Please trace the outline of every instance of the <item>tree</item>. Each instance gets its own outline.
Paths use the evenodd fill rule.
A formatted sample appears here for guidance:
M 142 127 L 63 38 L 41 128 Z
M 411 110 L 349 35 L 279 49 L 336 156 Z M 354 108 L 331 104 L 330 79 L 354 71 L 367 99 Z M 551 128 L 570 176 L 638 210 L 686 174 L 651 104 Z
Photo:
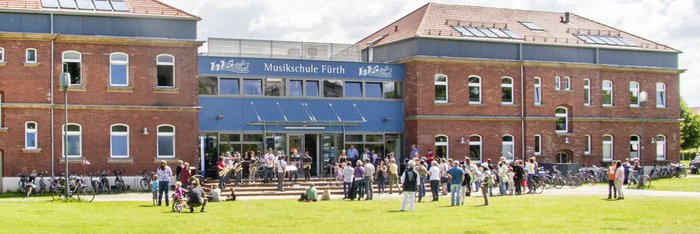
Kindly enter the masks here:
M 689 149 L 696 148 L 700 145 L 700 119 L 697 114 L 692 113 L 685 102 L 681 99 L 681 117 L 683 120 L 680 124 L 680 134 L 681 148 L 685 150 L 685 149 Z

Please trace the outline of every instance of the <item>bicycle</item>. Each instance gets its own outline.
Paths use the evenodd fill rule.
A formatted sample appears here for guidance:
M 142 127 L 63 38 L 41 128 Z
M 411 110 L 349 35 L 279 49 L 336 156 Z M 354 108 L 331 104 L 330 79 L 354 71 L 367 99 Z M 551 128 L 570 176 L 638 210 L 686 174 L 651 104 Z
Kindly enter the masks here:
M 186 198 L 184 194 L 183 195 L 182 197 L 178 197 L 174 194 L 172 194 L 173 202 L 171 206 L 171 208 L 172 212 L 176 212 L 179 213 L 183 211 L 181 210 L 185 210 L 188 209 L 188 204 L 187 206 Z
M 63 199 L 70 199 L 74 195 L 76 195 L 79 201 L 85 200 L 91 203 L 94 199 L 96 194 L 92 186 L 87 185 L 84 181 L 84 177 L 71 176 L 67 182 L 66 182 L 64 178 L 59 178 L 55 189 L 52 193 L 52 199 L 55 200 L 61 199 L 63 196 Z M 63 184 L 60 183 L 63 182 Z
M 97 181 L 97 185 L 96 192 L 99 193 L 105 193 L 109 194 L 111 191 L 108 178 L 107 177 L 109 173 L 108 169 L 104 171 L 98 171 L 98 174 L 99 178 Z
M 687 171 L 684 164 L 681 164 L 680 162 L 678 163 L 671 163 L 671 168 L 672 166 L 671 173 L 671 178 L 675 177 L 679 178 L 683 178 L 687 177 Z
M 125 183 L 123 179 L 122 178 L 122 174 L 126 171 L 122 170 L 115 170 L 117 171 L 113 171 L 114 177 L 115 175 L 114 185 L 114 189 L 116 193 L 125 192 L 129 189 L 128 188 Z
M 143 191 L 151 191 L 152 181 L 153 176 L 153 172 L 149 172 L 146 170 L 145 170 L 139 175 L 143 178 L 140 181 L 140 186 Z
M 640 171 L 641 174 L 642 172 L 641 181 L 639 181 L 638 176 L 638 172 L 634 170 L 632 170 L 630 174 L 630 177 L 628 183 L 628 189 L 630 188 L 634 188 L 635 185 L 638 189 L 649 188 L 651 183 L 651 177 L 647 175 L 644 175 L 643 170 Z

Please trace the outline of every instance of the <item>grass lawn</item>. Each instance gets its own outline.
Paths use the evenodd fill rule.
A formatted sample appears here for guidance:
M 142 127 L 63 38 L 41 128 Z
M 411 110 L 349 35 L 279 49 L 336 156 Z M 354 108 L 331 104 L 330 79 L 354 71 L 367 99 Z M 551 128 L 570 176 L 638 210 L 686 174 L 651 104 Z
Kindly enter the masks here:
M 700 192 L 700 176 L 690 176 L 680 179 L 676 178 L 652 179 L 650 189 L 654 190 L 677 191 L 696 192 Z
M 308 233 L 462 233 L 470 232 L 529 233 L 694 233 L 700 232 L 696 216 L 690 214 L 697 211 L 697 206 L 689 206 L 689 202 L 700 202 L 700 198 L 692 200 L 655 197 L 632 197 L 619 201 L 608 201 L 598 197 L 530 196 L 491 198 L 491 207 L 478 207 L 481 198 L 468 198 L 466 207 L 449 207 L 449 199 L 442 198 L 440 202 L 417 204 L 415 212 L 397 212 L 400 205 L 400 200 L 351 201 L 336 201 L 313 203 L 301 203 L 291 200 L 266 200 L 211 203 L 207 213 L 173 213 L 166 207 L 153 207 L 143 202 L 98 202 L 90 203 L 68 202 L 0 202 L 4 212 L 0 212 L 0 232 L 13 233 L 183 233 Z

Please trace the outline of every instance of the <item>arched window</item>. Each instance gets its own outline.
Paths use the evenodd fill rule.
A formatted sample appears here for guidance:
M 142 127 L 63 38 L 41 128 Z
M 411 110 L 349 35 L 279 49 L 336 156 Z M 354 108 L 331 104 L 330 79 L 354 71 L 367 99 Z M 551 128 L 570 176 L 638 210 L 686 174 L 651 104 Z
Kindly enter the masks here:
M 541 82 L 541 78 L 537 77 L 535 77 L 534 80 L 534 105 L 541 105 L 542 103 L 542 95 Z
M 534 154 L 537 155 L 541 155 L 541 135 L 538 134 L 534 136 Z
M 481 104 L 481 78 L 477 76 L 470 76 L 468 80 L 469 92 L 469 104 Z
M 129 57 L 126 53 L 115 52 L 110 55 L 110 86 L 128 86 L 129 61 Z
M 557 90 L 561 90 L 561 77 L 557 76 L 555 76 L 555 86 L 554 84 L 555 90 L 559 91 Z
M 639 107 L 639 99 L 640 89 L 640 85 L 639 83 L 635 81 L 631 81 L 629 86 L 630 98 L 630 107 Z
M 591 105 L 591 99 L 590 80 L 588 79 L 584 79 L 584 105 L 588 106 Z
M 25 52 L 25 63 L 37 63 L 38 61 L 38 57 L 37 50 L 33 48 L 27 48 Z
M 603 161 L 608 162 L 613 160 L 614 154 L 614 149 L 613 136 L 609 135 L 605 135 L 604 134 L 602 143 L 603 147 L 602 146 L 603 151 L 602 153 L 603 157 Z
M 25 125 L 25 149 L 37 149 L 38 147 L 38 137 L 37 135 L 38 125 L 37 123 L 32 121 L 33 122 L 26 122 Z
M 608 80 L 604 80 L 602 83 L 602 102 L 603 106 L 613 106 L 613 84 L 612 82 Z
M 667 151 L 666 144 L 666 137 L 663 135 L 660 135 L 656 136 L 656 159 L 659 161 L 663 161 L 667 159 L 667 154 L 666 156 Z
M 556 123 L 556 132 L 559 133 L 564 133 L 568 132 L 569 128 L 568 115 L 568 109 L 564 107 L 557 107 L 555 111 Z
M 502 138 L 502 156 L 506 158 L 507 160 L 512 161 L 514 158 L 514 137 L 511 135 L 504 135 Z
M 587 134 L 585 135 L 584 144 L 584 154 L 586 155 L 590 155 L 591 153 L 591 141 L 592 143 L 591 135 Z
M 129 158 L 129 126 L 121 124 L 116 124 L 111 126 L 110 131 L 111 158 Z
M 503 77 L 502 80 L 501 84 L 502 94 L 502 104 L 513 104 L 513 79 L 509 77 Z
M 564 90 L 571 90 L 571 81 L 570 77 L 564 77 Z
M 664 83 L 657 83 L 656 86 L 656 107 L 661 108 L 666 107 L 666 101 L 667 103 L 666 94 L 666 87 Z
M 81 74 L 81 70 L 82 56 L 80 52 L 74 51 L 64 51 L 62 57 L 62 73 L 70 73 L 70 85 L 82 85 Z
M 448 136 L 441 134 L 435 136 L 435 152 L 437 157 L 440 157 L 449 158 L 449 145 Z
M 633 160 L 639 157 L 640 141 L 640 137 L 636 135 L 631 135 L 630 138 L 630 154 L 629 159 L 632 160 Z
M 176 156 L 175 152 L 176 146 L 175 139 L 175 127 L 171 125 L 160 125 L 157 129 L 157 148 L 158 152 L 157 157 L 162 158 L 173 158 Z
M 69 123 L 66 128 L 67 144 L 64 141 L 63 144 L 67 152 L 68 158 L 78 158 L 82 157 L 82 127 L 77 124 Z
M 446 75 L 442 74 L 436 74 L 434 78 L 434 84 L 435 98 L 434 102 L 437 103 L 447 103 L 448 101 L 448 78 Z
M 5 53 L 4 48 L 0 47 L 0 63 L 4 63 L 5 61 L 5 56 L 4 58 Z
M 470 154 L 469 156 L 471 161 L 476 162 L 481 162 L 482 160 L 482 141 L 481 136 L 477 135 L 473 135 L 469 137 L 469 150 Z
M 170 88 L 175 88 L 175 58 L 171 55 L 163 54 L 157 56 L 157 87 Z

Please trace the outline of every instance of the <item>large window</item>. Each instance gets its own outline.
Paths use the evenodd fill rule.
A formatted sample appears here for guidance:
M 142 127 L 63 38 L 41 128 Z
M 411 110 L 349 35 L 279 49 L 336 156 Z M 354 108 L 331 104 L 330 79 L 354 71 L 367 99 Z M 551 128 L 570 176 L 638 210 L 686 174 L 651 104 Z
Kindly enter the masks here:
M 324 97 L 330 97 L 339 98 L 343 97 L 343 82 L 340 80 L 324 80 L 323 83 L 323 89 Z
M 564 133 L 568 132 L 569 128 L 568 115 L 568 109 L 564 107 L 557 107 L 555 111 L 556 123 L 556 132 L 559 133 Z
M 666 95 L 666 87 L 664 83 L 657 83 L 656 86 L 656 107 L 657 107 L 661 108 L 666 107 L 667 100 Z
M 586 155 L 590 155 L 591 153 L 591 136 L 587 134 L 585 135 L 584 144 L 584 154 Z
M 504 135 L 502 138 L 502 156 L 506 158 L 506 159 L 510 161 L 514 160 L 515 156 L 514 155 L 514 137 L 511 135 Z
M 477 135 L 473 135 L 469 137 L 469 157 L 471 161 L 476 162 L 481 162 L 482 160 L 482 141 L 481 136 Z
M 604 135 L 603 138 L 602 144 L 602 148 L 603 152 L 602 153 L 603 161 L 608 162 L 613 160 L 614 154 L 614 150 L 613 146 L 614 146 L 613 140 L 613 136 L 609 135 Z
M 541 105 L 542 103 L 542 93 L 541 82 L 541 78 L 537 77 L 535 77 L 534 82 L 534 105 Z
M 128 55 L 124 53 L 112 53 L 110 56 L 110 86 L 128 86 L 128 73 L 129 69 L 128 68 L 129 64 Z
M 220 91 L 219 93 L 223 95 L 239 95 L 240 93 L 240 88 L 239 79 L 235 78 L 220 78 L 219 81 L 219 87 Z
M 82 57 L 81 53 L 74 51 L 67 51 L 63 52 L 62 59 L 62 73 L 70 73 L 70 85 L 82 85 L 81 74 L 81 69 Z
M 667 153 L 666 146 L 666 137 L 663 135 L 659 135 L 657 136 L 656 137 L 656 159 L 660 161 L 662 161 L 666 160 L 666 151 Z
M 206 77 L 202 76 L 204 77 L 199 77 L 199 94 L 202 95 L 215 95 L 219 94 L 219 85 L 218 83 L 219 81 L 217 77 Z
M 632 160 L 633 160 L 639 157 L 640 141 L 640 137 L 636 135 L 632 135 L 631 137 L 630 135 L 630 154 L 629 159 Z
M 243 85 L 244 95 L 263 95 L 262 84 L 262 80 L 260 79 L 244 79 L 243 81 Z
M 481 78 L 477 76 L 470 76 L 468 80 L 469 92 L 469 104 L 481 104 Z
M 35 122 L 26 122 L 25 125 L 25 149 L 37 149 L 38 147 L 38 139 L 37 132 L 38 124 Z
M 284 96 L 285 92 L 284 87 L 284 83 L 283 79 L 279 78 L 268 78 L 266 79 L 265 80 L 265 96 Z
M 162 158 L 175 158 L 175 127 L 170 125 L 162 125 L 158 126 L 157 139 L 157 157 Z
M 563 89 L 567 91 L 570 90 L 571 90 L 571 81 L 570 77 L 564 77 L 563 88 Z
M 112 125 L 110 131 L 110 136 L 111 158 L 129 158 L 129 127 L 126 125 L 119 124 L 117 125 Z
M 310 96 L 315 97 L 319 96 L 319 81 L 307 80 L 306 83 L 306 96 Z
M 37 50 L 33 48 L 27 48 L 25 52 L 25 63 L 37 63 L 38 61 L 38 59 Z
M 449 158 L 449 145 L 448 136 L 442 134 L 440 135 L 435 136 L 435 153 L 436 157 Z
M 383 98 L 384 95 L 382 89 L 383 85 L 382 83 L 372 82 L 366 82 L 365 85 L 365 96 L 369 98 Z
M 608 80 L 604 80 L 602 83 L 602 102 L 603 106 L 613 106 L 613 84 L 612 82 Z
M 629 85 L 630 99 L 630 107 L 639 107 L 639 99 L 640 89 L 640 85 L 638 82 L 632 81 L 631 81 Z
M 561 77 L 557 76 L 555 78 L 555 86 L 554 84 L 555 90 L 561 90 Z
M 303 96 L 303 81 L 301 80 L 290 80 L 289 83 L 289 95 L 292 96 L 298 97 L 299 96 Z
M 436 74 L 434 78 L 435 101 L 435 103 L 447 103 L 448 101 L 448 78 L 446 75 L 440 74 Z
M 361 82 L 345 82 L 345 97 L 363 97 L 363 93 L 362 84 Z
M 171 88 L 175 87 L 175 73 L 174 75 L 175 67 L 175 60 L 174 56 L 170 55 L 157 55 L 157 87 Z
M 590 80 L 588 79 L 584 79 L 584 88 L 583 92 L 584 96 L 584 105 L 588 106 L 591 105 L 591 95 L 590 84 Z
M 383 82 L 383 88 L 384 98 L 389 99 L 401 99 L 402 97 L 402 83 L 400 82 Z
M 541 135 L 535 135 L 534 138 L 534 154 L 537 155 L 541 155 L 541 141 L 542 143 Z
M 64 147 L 66 147 L 67 153 L 68 158 L 78 158 L 82 157 L 82 129 L 80 125 L 74 124 L 68 124 L 66 130 L 67 144 L 63 142 Z
M 502 96 L 502 104 L 513 104 L 513 79 L 509 77 L 503 77 L 502 80 L 501 84 Z

